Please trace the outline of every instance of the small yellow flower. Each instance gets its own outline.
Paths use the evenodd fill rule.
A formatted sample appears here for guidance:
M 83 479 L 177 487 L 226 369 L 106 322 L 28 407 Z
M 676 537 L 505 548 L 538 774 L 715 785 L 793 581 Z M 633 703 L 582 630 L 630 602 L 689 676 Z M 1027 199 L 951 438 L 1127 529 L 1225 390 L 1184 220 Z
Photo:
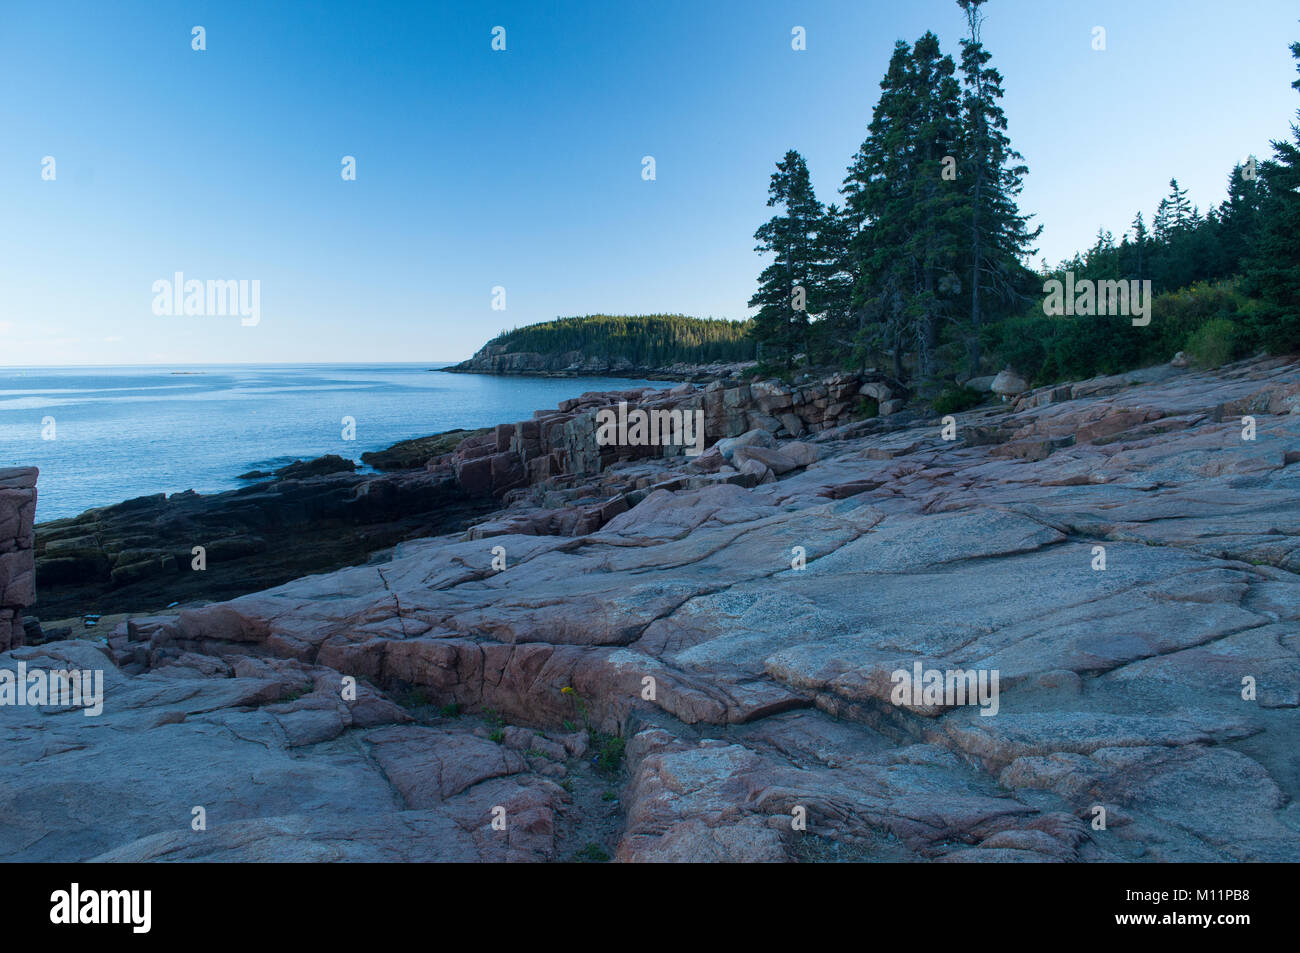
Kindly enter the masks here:
M 570 686 L 565 686 L 561 691 L 562 695 L 563 694 L 569 695 L 574 694 L 574 689 Z

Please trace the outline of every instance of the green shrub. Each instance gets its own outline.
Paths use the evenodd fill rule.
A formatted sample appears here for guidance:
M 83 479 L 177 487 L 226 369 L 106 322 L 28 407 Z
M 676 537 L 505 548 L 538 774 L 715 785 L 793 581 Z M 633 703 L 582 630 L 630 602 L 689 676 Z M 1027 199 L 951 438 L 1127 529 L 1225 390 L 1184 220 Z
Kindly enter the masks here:
M 973 408 L 984 402 L 986 395 L 972 388 L 963 386 L 958 388 L 949 388 L 939 395 L 933 402 L 933 411 L 943 415 L 957 413 Z
M 1013 365 L 1034 386 L 1117 373 L 1166 362 L 1179 350 L 1189 351 L 1190 340 L 1210 323 L 1223 319 L 1234 325 L 1229 360 L 1241 356 L 1256 346 L 1266 346 L 1263 331 L 1256 329 L 1255 304 L 1243 294 L 1237 281 L 1227 280 L 1215 282 L 1199 282 L 1179 290 L 1156 295 L 1151 304 L 1151 322 L 1145 326 L 1133 326 L 1131 315 L 1045 316 L 1037 304 L 1024 313 L 984 327 L 981 336 L 983 348 L 997 363 Z M 1225 333 L 1208 331 L 1204 343 L 1209 346 L 1211 338 Z
M 1235 353 L 1237 333 L 1233 322 L 1225 318 L 1216 318 L 1203 325 L 1187 339 L 1185 350 L 1203 367 L 1216 368 L 1231 361 Z
M 774 365 L 761 361 L 741 372 L 741 378 L 746 379 L 778 379 L 788 385 L 793 383 L 794 371 L 781 365 Z
M 505 722 L 504 718 L 494 709 L 490 707 L 484 707 L 482 710 L 484 718 L 488 726 L 492 729 L 488 736 L 490 740 L 498 744 L 503 743 Z
M 596 766 L 599 770 L 610 773 L 617 771 L 622 763 L 625 750 L 625 741 L 622 737 L 596 733 L 593 739 L 599 749 L 595 759 Z

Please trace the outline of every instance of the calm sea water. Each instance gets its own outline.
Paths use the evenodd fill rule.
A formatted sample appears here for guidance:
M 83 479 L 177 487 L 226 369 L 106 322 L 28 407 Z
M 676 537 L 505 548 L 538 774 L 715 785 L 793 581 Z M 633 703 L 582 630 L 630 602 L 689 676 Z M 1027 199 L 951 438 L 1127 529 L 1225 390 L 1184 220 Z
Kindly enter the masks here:
M 430 372 L 438 364 L 382 365 L 0 368 L 0 466 L 36 465 L 40 468 L 37 522 L 78 514 L 86 509 L 149 494 L 193 489 L 206 494 L 247 485 L 235 477 L 252 469 L 268 470 L 295 460 L 335 453 L 360 462 L 360 454 L 406 439 L 459 427 L 473 428 L 530 418 L 533 412 L 585 391 L 671 385 L 611 378 L 542 379 Z M 356 418 L 356 440 L 343 440 L 343 417 Z M 48 417 L 54 418 L 54 439 L 43 439 Z

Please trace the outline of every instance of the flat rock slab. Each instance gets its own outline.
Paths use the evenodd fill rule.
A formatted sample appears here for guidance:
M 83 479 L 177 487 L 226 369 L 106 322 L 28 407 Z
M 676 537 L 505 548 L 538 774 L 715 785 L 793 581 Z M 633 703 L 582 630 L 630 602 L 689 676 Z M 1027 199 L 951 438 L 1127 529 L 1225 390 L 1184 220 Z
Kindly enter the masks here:
M 470 533 L 404 542 L 384 562 L 306 578 L 176 616 L 134 619 L 103 648 L 68 642 L 0 655 L 0 669 L 42 651 L 48 663 L 96 663 L 105 669 L 105 714 L 0 707 L 10 757 L 0 769 L 0 858 L 37 859 L 553 859 L 568 795 L 540 753 L 566 745 L 540 735 L 523 750 L 511 738 L 589 728 L 593 739 L 623 738 L 618 860 L 767 861 L 830 858 L 982 862 L 1292 859 L 1300 848 L 1300 775 L 1293 749 L 1300 732 L 1300 469 L 1287 455 L 1300 447 L 1300 366 L 1268 359 L 1209 373 L 1159 370 L 1028 392 L 1006 407 L 957 415 L 957 440 L 944 440 L 941 421 L 877 422 L 817 434 L 818 459 L 741 487 L 725 466 L 707 473 L 679 458 L 617 466 L 582 483 L 558 482 L 494 514 L 489 538 Z M 995 707 L 945 697 L 895 700 L 898 672 L 997 673 Z M 434 705 L 491 711 L 505 721 L 504 744 L 458 727 L 411 723 L 385 694 L 417 689 Z M 354 703 L 338 701 L 345 675 L 373 685 Z M 487 821 L 501 804 L 520 822 L 498 837 Z M 192 806 L 206 806 L 210 828 L 201 836 L 188 828 Z M 1239 417 L 1256 415 L 1256 440 L 1243 440 Z M 616 495 L 626 504 L 592 518 Z

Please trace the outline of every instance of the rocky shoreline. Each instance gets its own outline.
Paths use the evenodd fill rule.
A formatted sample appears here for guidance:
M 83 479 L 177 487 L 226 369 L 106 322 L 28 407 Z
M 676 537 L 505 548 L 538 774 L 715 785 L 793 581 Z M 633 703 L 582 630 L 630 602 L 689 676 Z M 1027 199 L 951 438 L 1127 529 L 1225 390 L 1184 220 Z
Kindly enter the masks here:
M 464 362 L 437 369 L 444 372 L 486 374 L 507 376 L 572 377 L 622 377 L 646 380 L 708 382 L 730 378 L 737 379 L 746 371 L 756 366 L 756 361 L 699 363 L 679 363 L 651 366 L 637 363 L 627 359 L 590 356 L 576 350 L 555 354 L 510 351 L 505 346 L 488 344 Z
M 461 531 L 425 533 L 361 564 L 169 613 L 139 613 L 101 641 L 59 641 L 0 652 L 0 665 L 105 668 L 105 714 L 0 707 L 15 795 L 0 802 L 0 858 L 30 860 L 566 860 L 824 860 L 1051 861 L 1288 860 L 1300 846 L 1300 770 L 1293 756 L 1300 700 L 1300 362 L 1269 358 L 1205 373 L 1170 367 L 1042 389 L 941 421 L 892 402 L 906 398 L 891 381 L 850 375 L 791 388 L 771 381 L 589 395 L 467 439 L 417 468 L 378 476 L 340 472 L 237 490 L 208 518 L 180 499 L 177 525 L 287 510 L 379 525 L 415 506 L 482 505 Z M 593 439 L 597 411 L 619 400 L 644 409 L 701 411 L 711 447 L 697 458 L 670 447 L 602 447 Z M 890 674 L 916 666 L 1000 673 L 998 712 L 918 698 L 896 704 Z M 167 501 L 135 502 L 161 528 L 174 525 Z M 34 547 L 38 596 L 50 546 L 41 526 Z M 192 806 L 206 807 L 207 831 L 190 829 Z
M 232 598 L 306 575 L 360 564 L 400 542 L 463 529 L 495 512 L 509 492 L 545 483 L 544 495 L 591 500 L 591 507 L 564 521 L 569 530 L 596 528 L 628 505 L 625 497 L 607 492 L 597 479 L 610 465 L 681 449 L 596 447 L 596 411 L 620 403 L 648 409 L 704 411 L 709 443 L 759 427 L 781 438 L 818 431 L 857 413 L 862 389 L 881 396 L 894 393 L 879 375 L 839 375 L 826 382 L 788 389 L 778 382 L 717 381 L 701 389 L 684 384 L 668 390 L 643 389 L 587 393 L 526 420 L 479 431 L 456 430 L 401 442 L 361 458 L 381 473 L 358 473 L 353 462 L 334 455 L 291 464 L 272 473 L 249 472 L 241 478 L 260 481 L 242 489 L 204 496 L 191 492 L 142 497 L 36 526 L 34 553 L 37 602 L 27 614 L 48 621 L 94 613 L 156 611 L 171 605 Z M 203 571 L 195 571 L 196 546 L 203 548 Z M 752 483 L 763 473 L 735 479 Z

